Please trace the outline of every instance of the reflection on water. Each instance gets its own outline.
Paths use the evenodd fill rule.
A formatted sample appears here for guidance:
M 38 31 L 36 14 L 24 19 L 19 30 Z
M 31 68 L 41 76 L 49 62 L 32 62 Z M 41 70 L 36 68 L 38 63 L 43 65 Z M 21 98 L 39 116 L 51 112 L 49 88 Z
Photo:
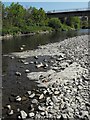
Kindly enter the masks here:
M 53 42 L 61 41 L 65 39 L 66 38 L 67 38 L 83 34 L 88 34 L 88 29 L 84 29 L 86 30 L 72 31 L 64 32 L 66 31 L 60 32 L 55 32 L 48 34 L 39 34 L 31 36 L 21 36 L 12 38 L 7 40 L 3 40 L 2 43 L 2 48 L 3 54 L 9 53 L 13 52 L 20 51 L 20 48 L 23 44 L 26 45 L 25 48 L 25 50 L 34 49 L 36 49 L 38 45 L 41 45 Z

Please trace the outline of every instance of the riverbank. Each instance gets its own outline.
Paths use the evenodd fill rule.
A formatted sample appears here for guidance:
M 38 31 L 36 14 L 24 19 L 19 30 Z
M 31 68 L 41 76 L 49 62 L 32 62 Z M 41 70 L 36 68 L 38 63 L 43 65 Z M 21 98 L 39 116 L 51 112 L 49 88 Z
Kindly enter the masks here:
M 90 91 L 88 81 L 89 83 L 88 72 L 88 65 L 89 67 L 88 58 L 88 42 L 90 35 L 81 35 L 83 36 L 78 36 L 71 38 L 66 39 L 63 41 L 55 43 L 47 44 L 48 45 L 39 46 L 38 49 L 20 52 L 13 53 L 8 56 L 9 65 L 8 80 L 4 78 L 3 87 L 3 95 L 7 95 L 3 97 L 3 116 L 6 118 L 24 119 L 25 118 L 44 118 L 71 119 L 88 119 L 90 114 L 89 109 L 90 109 L 89 96 Z M 9 108 L 5 103 L 10 104 Z M 7 101 L 4 100 L 7 99 Z
M 7 39 L 7 40 L 14 37 L 23 36 L 28 36 L 32 35 L 30 36 L 37 34 L 47 34 L 52 32 L 54 31 L 39 31 L 30 33 L 26 34 L 23 34 L 11 35 L 0 36 L 0 40 Z

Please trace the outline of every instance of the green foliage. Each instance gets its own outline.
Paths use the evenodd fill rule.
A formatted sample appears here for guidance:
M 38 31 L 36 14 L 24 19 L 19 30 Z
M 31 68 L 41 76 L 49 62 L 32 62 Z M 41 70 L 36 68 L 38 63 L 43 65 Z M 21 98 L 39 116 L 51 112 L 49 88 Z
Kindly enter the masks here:
M 48 25 L 53 28 L 57 31 L 61 28 L 62 25 L 60 20 L 57 18 L 51 18 L 49 21 Z
M 79 17 L 75 16 L 76 17 L 70 17 L 69 22 L 70 26 L 75 29 L 80 29 L 80 23 L 81 25 L 80 21 L 81 22 Z
M 62 31 L 67 31 L 73 29 L 79 29 L 81 27 L 89 26 L 87 25 L 87 21 L 83 20 L 81 21 L 83 22 L 81 22 L 79 17 L 70 17 L 67 22 L 67 17 L 63 19 L 63 23 L 61 23 L 60 19 L 56 18 L 50 18 L 52 19 L 47 18 L 45 11 L 42 8 L 38 9 L 34 8 L 36 7 L 31 7 L 27 9 L 23 7 L 23 6 L 18 3 L 13 3 L 15 2 L 11 3 L 11 5 L 7 7 L 5 7 L 0 1 L 0 5 L 2 6 L 2 16 L 3 22 L 2 27 L 3 27 L 2 31 L 2 35 L 5 35 L 10 34 L 15 35 L 21 33 L 26 34 L 32 32 L 45 31 L 49 30 L 48 31 L 54 30 L 59 31 L 64 30 Z

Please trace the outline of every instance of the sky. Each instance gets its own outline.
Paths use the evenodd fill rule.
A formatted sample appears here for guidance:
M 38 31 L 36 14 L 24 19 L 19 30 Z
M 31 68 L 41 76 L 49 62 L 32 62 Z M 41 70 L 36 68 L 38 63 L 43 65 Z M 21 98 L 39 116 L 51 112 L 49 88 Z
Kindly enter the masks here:
M 36 9 L 42 8 L 46 11 L 53 10 L 59 10 L 72 9 L 83 8 L 87 8 L 88 6 L 88 2 L 20 2 L 18 1 L 20 4 L 27 8 L 31 7 L 30 6 L 38 8 Z M 12 3 L 10 2 L 2 2 L 6 5 L 4 6 L 8 6 Z M 14 1 L 15 3 L 15 0 Z

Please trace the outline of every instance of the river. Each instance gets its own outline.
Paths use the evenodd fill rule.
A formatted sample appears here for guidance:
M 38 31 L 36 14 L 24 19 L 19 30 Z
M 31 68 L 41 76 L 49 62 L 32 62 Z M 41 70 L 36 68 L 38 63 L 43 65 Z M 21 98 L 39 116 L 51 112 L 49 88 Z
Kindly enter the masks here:
M 19 108 L 23 109 L 26 105 L 28 108 L 29 104 L 30 103 L 22 105 L 18 103 L 15 105 L 17 103 L 11 103 L 11 101 L 13 101 L 12 95 L 14 96 L 20 94 L 18 95 L 24 96 L 22 95 L 26 93 L 26 91 L 34 89 L 36 87 L 37 87 L 35 82 L 32 81 L 30 82 L 27 77 L 24 73 L 26 72 L 21 69 L 24 67 L 25 69 L 29 68 L 31 72 L 34 71 L 39 71 L 34 68 L 36 67 L 31 66 L 30 68 L 26 66 L 25 67 L 21 65 L 23 64 L 17 62 L 21 59 L 16 58 L 12 60 L 10 57 L 4 55 L 14 52 L 18 52 L 21 51 L 20 48 L 22 45 L 26 45 L 25 46 L 24 50 L 36 49 L 39 45 L 42 45 L 50 43 L 54 43 L 59 41 L 63 41 L 66 38 L 68 38 L 80 35 L 88 34 L 88 30 L 86 29 L 84 30 L 74 31 L 64 32 L 66 31 L 60 32 L 55 33 L 55 32 L 48 34 L 38 34 L 31 36 L 20 36 L 8 39 L 9 40 L 4 39 L 2 42 L 2 50 L 3 56 L 2 60 L 3 60 L 2 66 L 3 74 L 2 82 L 3 88 L 3 98 L 2 96 L 3 101 L 2 101 L 4 108 L 6 104 L 10 104 L 12 105 L 14 110 L 19 107 Z M 15 76 L 15 72 L 17 71 L 21 71 L 22 72 L 22 76 L 19 78 Z M 3 116 L 7 118 L 9 117 L 6 115 L 6 111 L 7 110 L 3 109 Z M 29 60 L 35 61 L 34 60 L 34 58 L 30 57 Z M 47 57 L 46 55 L 47 60 L 49 59 L 48 55 Z M 14 114 L 13 117 L 14 118 L 16 114 Z M 39 59 L 42 60 L 42 58 Z M 28 61 L 28 57 L 27 59 Z M 26 110 L 27 112 L 27 109 Z

